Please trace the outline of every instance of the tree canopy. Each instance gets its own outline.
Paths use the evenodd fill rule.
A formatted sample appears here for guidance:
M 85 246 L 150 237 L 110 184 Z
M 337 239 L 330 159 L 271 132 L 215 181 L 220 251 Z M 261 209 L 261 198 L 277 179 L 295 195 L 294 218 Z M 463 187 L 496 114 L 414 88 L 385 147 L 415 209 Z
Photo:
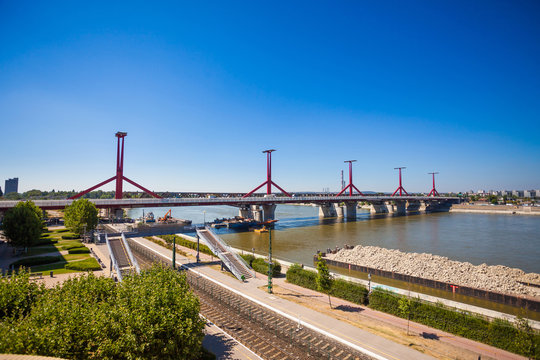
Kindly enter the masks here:
M 85 230 L 90 231 L 96 228 L 98 221 L 98 211 L 93 203 L 86 199 L 80 199 L 75 201 L 69 206 L 65 207 L 64 218 L 65 226 L 71 230 L 74 233 L 81 235 Z
M 332 280 L 326 261 L 322 257 L 320 253 L 318 254 L 317 269 L 317 274 L 316 281 L 317 289 L 322 292 L 328 294 L 328 296 L 330 307 L 332 307 L 331 303 L 330 292 L 332 285 Z
M 42 215 L 42 210 L 31 201 L 27 201 L 25 202 L 19 202 L 17 205 L 6 212 L 3 221 L 2 227 L 4 234 L 12 245 L 18 247 L 28 247 L 39 241 L 43 230 Z
M 19 282 L 0 277 L 0 295 L 7 291 L 19 294 L 17 303 L 24 303 L 25 312 L 13 311 L 13 302 L 4 303 L 0 301 L 0 306 L 8 306 L 6 310 L 0 309 L 0 335 L 0 353 L 28 354 L 83 359 L 197 359 L 201 353 L 204 322 L 199 316 L 199 300 L 190 291 L 184 274 L 160 266 L 156 266 L 138 275 L 128 276 L 120 283 L 115 283 L 111 278 L 97 277 L 92 274 L 70 279 L 52 289 L 35 289 L 31 297 L 27 296 L 28 276 Z M 20 287 L 20 291 L 13 290 Z

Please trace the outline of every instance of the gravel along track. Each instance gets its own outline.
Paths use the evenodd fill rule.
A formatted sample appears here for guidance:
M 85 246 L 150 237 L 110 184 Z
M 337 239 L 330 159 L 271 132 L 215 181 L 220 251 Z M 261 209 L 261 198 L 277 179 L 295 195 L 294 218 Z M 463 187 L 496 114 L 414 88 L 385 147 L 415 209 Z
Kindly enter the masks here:
M 350 250 L 343 249 L 334 254 L 326 254 L 328 259 L 409 275 L 476 288 L 510 294 L 526 295 L 538 298 L 540 294 L 540 286 L 530 286 L 526 284 L 540 284 L 540 275 L 535 273 L 526 273 L 520 269 L 498 265 L 494 266 L 485 264 L 476 266 L 470 263 L 451 260 L 446 257 L 424 253 L 407 253 L 397 250 L 371 246 L 363 246 L 359 245 Z
M 302 327 L 298 323 L 279 315 L 192 272 L 186 270 L 186 277 L 193 292 L 199 297 L 201 306 L 200 312 L 207 320 L 212 322 L 263 359 L 333 359 L 337 360 L 372 359 L 372 358 L 312 330 Z M 142 268 L 149 266 L 155 261 L 163 262 L 152 254 L 132 247 L 133 253 Z

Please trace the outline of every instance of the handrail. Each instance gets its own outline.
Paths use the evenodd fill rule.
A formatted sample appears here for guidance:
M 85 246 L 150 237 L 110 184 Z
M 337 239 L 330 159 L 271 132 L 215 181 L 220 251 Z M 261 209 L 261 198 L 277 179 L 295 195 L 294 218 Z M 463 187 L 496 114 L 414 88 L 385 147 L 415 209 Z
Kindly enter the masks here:
M 107 246 L 109 251 L 111 261 L 115 270 L 116 270 L 117 276 L 119 281 L 122 281 L 123 279 L 121 272 L 113 252 L 107 235 L 105 232 L 105 237 Z
M 225 264 L 234 275 L 236 277 L 239 279 L 242 279 L 242 274 L 231 261 L 226 258 L 221 250 L 214 245 L 205 235 L 203 235 L 200 229 L 197 229 L 197 232 L 199 235 L 203 240 L 209 247 Z M 205 231 L 211 236 L 215 235 L 207 229 L 206 228 L 202 231 Z M 218 241 L 219 242 L 220 241 L 216 239 L 216 241 Z M 223 245 L 221 241 L 220 243 Z M 235 253 L 230 253 L 233 254 Z
M 220 241 L 220 238 L 207 226 L 205 226 L 205 229 L 209 231 L 209 233 L 221 243 L 227 250 L 230 253 L 238 259 L 246 266 L 246 270 L 250 272 L 251 268 L 247 262 L 240 256 L 235 256 L 237 255 L 236 253 L 229 244 L 223 241 Z
M 122 241 L 127 252 L 132 265 L 134 266 L 137 274 L 141 273 L 140 272 L 140 268 L 138 263 L 135 257 L 134 257 L 128 244 L 125 237 L 124 232 L 122 232 L 121 235 Z

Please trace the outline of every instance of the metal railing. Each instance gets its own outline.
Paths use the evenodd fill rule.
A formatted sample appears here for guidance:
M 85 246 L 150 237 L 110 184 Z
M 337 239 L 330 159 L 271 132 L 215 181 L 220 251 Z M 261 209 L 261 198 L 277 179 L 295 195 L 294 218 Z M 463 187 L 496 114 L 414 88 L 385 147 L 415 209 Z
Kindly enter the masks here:
M 110 257 L 113 267 L 115 270 L 119 281 L 122 281 L 123 279 L 122 274 L 120 270 L 119 266 L 112 250 L 107 234 L 105 234 L 106 243 L 109 251 Z
M 236 259 L 240 262 L 240 266 L 247 266 L 246 271 L 248 275 L 250 272 L 249 266 L 242 259 L 238 260 L 239 256 L 225 243 L 216 235 L 208 228 L 202 230 L 197 228 L 197 232 L 200 237 L 206 244 L 216 256 L 218 256 L 232 273 L 236 277 L 241 281 L 243 276 L 245 279 L 247 276 L 239 270 L 237 266 L 230 261 L 214 242 L 208 238 L 211 237 L 220 245 L 225 249 L 227 253 L 231 254 L 232 257 Z
M 126 240 L 124 233 L 123 234 L 122 232 L 121 237 L 124 247 L 126 250 L 131 263 L 134 267 L 137 274 L 141 273 L 140 272 L 140 268 L 138 263 L 136 259 L 133 255 L 129 245 Z

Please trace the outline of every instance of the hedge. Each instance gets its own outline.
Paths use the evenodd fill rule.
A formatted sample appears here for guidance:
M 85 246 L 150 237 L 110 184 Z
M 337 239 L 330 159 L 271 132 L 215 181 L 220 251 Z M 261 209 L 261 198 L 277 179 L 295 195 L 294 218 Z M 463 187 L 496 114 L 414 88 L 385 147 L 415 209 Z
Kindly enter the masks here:
M 357 304 L 366 304 L 368 292 L 366 288 L 362 285 L 341 279 L 334 279 L 331 286 L 330 295 L 350 301 Z M 295 264 L 290 267 L 286 274 L 287 281 L 294 284 L 317 291 L 316 279 L 317 275 L 316 272 L 303 269 L 300 265 Z
M 69 245 L 65 245 L 60 248 L 63 250 L 69 250 L 82 247 L 84 246 L 81 242 L 77 242 Z
M 52 245 L 58 242 L 58 240 L 54 240 L 53 238 L 41 238 L 40 240 L 32 244 L 33 248 L 35 246 Z
M 161 235 L 159 237 L 166 241 L 169 245 L 173 243 L 173 238 L 176 238 L 176 244 L 180 246 L 181 246 L 195 250 L 197 249 L 197 243 L 186 239 L 176 235 Z M 206 254 L 210 255 L 214 255 L 212 251 L 211 251 L 209 247 L 202 243 L 199 243 L 199 251 Z
M 478 341 L 509 351 L 536 359 L 540 359 L 540 333 L 531 329 L 526 321 L 518 317 L 518 321 L 520 325 L 516 326 L 505 320 L 497 319 L 490 322 L 481 317 L 465 312 L 460 312 L 446 307 L 441 304 L 434 305 L 422 302 L 418 299 L 411 299 L 410 320 L 473 340 Z M 399 300 L 401 296 L 388 291 L 374 288 L 368 299 L 367 295 L 367 289 L 361 285 L 338 279 L 333 281 L 331 295 L 359 304 L 368 303 L 370 308 L 405 318 L 408 317 L 399 310 Z M 293 264 L 286 273 L 288 282 L 316 291 L 316 272 L 303 269 L 299 264 Z
M 78 247 L 68 250 L 68 254 L 85 254 L 90 253 L 90 251 L 87 247 L 83 246 L 82 247 Z
M 65 235 L 60 236 L 62 237 L 61 238 L 66 240 L 73 239 L 78 239 L 81 237 L 77 234 L 69 233 Z
M 263 274 L 268 274 L 268 264 L 266 263 L 264 258 L 257 258 L 250 254 L 239 255 L 257 272 Z M 281 265 L 278 261 L 274 259 L 272 269 L 272 276 L 276 277 L 277 276 L 281 275 Z
M 418 299 L 411 299 L 410 320 L 473 340 L 482 342 L 508 351 L 535 358 L 540 357 L 540 335 L 531 330 L 527 332 L 519 329 L 506 320 L 496 319 L 491 322 L 481 317 L 465 312 L 459 312 L 439 304 L 434 305 L 422 302 Z M 374 309 L 402 317 L 407 317 L 399 311 L 399 302 L 400 296 L 385 290 L 374 289 L 370 297 L 369 306 Z M 527 353 L 527 347 L 525 343 L 529 341 L 533 348 L 532 353 Z
M 48 264 L 64 260 L 65 259 L 61 256 L 39 256 L 35 257 L 32 257 L 18 260 L 12 263 L 11 266 L 17 267 L 22 266 L 28 267 L 37 265 L 41 265 Z
M 101 267 L 95 258 L 90 258 L 88 259 L 71 262 L 65 265 L 65 269 L 81 271 L 90 271 L 101 270 Z

